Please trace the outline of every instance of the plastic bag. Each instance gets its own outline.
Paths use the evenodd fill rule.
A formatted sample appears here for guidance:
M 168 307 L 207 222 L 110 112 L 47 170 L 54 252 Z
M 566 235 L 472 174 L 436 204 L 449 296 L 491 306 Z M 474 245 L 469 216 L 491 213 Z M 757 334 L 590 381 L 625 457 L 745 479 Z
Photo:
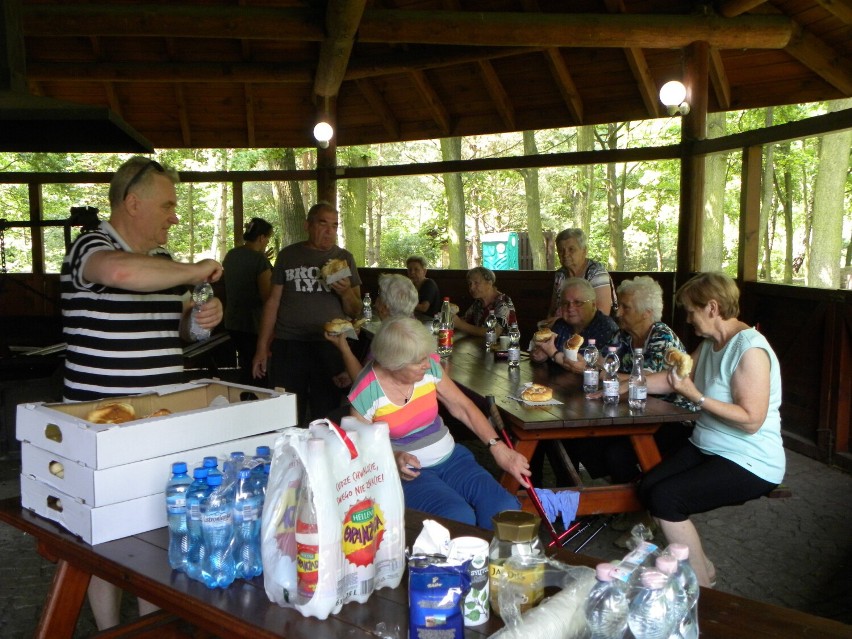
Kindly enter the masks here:
M 341 428 L 325 419 L 312 422 L 307 430 L 299 428 L 287 429 L 275 443 L 262 524 L 262 546 L 265 588 L 269 599 L 283 606 L 293 606 L 305 615 L 322 619 L 337 612 L 348 601 L 366 601 L 376 588 L 399 586 L 405 568 L 404 501 L 386 424 L 362 424 L 352 418 L 344 418 Z M 312 495 L 316 537 L 316 557 L 307 556 L 297 548 L 297 514 L 300 501 Z M 301 564 L 302 577 L 308 563 L 313 571 L 310 593 L 299 584 Z

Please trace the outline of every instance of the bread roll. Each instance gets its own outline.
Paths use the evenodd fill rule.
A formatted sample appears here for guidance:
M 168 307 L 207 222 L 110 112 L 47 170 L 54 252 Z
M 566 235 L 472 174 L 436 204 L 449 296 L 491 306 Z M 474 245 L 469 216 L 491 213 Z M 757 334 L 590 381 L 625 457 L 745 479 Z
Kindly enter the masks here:
M 551 400 L 553 395 L 552 389 L 544 385 L 532 384 L 522 391 L 521 398 L 526 401 L 538 402 L 542 402 Z
M 324 330 L 331 335 L 336 336 L 350 330 L 354 330 L 353 325 L 349 320 L 338 318 L 331 320 L 324 325 Z
M 97 424 L 119 424 L 136 419 L 134 407 L 127 403 L 116 402 L 91 410 L 86 417 L 87 421 Z
M 545 327 L 535 333 L 534 336 L 534 341 L 541 343 L 545 342 L 551 339 L 555 334 L 550 328 Z
M 673 368 L 678 377 L 685 378 L 692 372 L 693 361 L 690 355 L 673 347 L 669 347 L 664 354 L 664 362 L 668 367 Z
M 577 351 L 581 347 L 584 342 L 584 338 L 578 334 L 574 334 L 567 340 L 564 346 L 566 349 L 571 350 Z
M 348 268 L 348 264 L 345 259 L 336 258 L 330 260 L 324 265 L 321 268 L 321 277 L 325 279 L 337 272 L 346 268 Z
M 171 415 L 172 411 L 166 408 L 161 408 L 145 416 L 145 418 L 150 418 Z

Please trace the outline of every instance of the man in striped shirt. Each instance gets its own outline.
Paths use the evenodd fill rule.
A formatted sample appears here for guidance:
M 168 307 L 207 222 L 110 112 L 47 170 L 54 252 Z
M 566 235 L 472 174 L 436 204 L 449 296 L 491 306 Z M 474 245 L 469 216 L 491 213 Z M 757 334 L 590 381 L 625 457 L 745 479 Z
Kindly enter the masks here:
M 157 386 L 183 382 L 182 337 L 188 338 L 192 303 L 187 287 L 206 281 L 215 282 L 223 275 L 222 265 L 208 258 L 193 264 L 175 262 L 163 245 L 167 242 L 169 229 L 179 221 L 176 215 L 176 173 L 147 158 L 134 156 L 116 171 L 109 188 L 110 219 L 94 229 L 85 231 L 74 241 L 65 258 L 61 273 L 61 301 L 64 333 L 67 343 L 65 367 L 64 396 L 66 401 L 81 401 L 140 393 Z M 88 590 L 97 626 L 101 629 L 119 624 L 120 589 L 93 576 Z M 201 328 L 213 329 L 224 316 L 221 300 L 214 298 L 201 307 L 196 317 Z M 152 606 L 140 600 L 140 614 L 150 612 Z

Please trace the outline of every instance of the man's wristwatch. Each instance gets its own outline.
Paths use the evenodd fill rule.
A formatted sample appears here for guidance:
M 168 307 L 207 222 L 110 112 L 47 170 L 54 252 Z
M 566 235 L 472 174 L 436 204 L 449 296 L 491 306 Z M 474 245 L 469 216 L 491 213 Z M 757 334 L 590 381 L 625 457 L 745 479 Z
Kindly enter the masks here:
M 489 440 L 486 445 L 489 449 L 502 441 L 500 439 L 495 437 Z

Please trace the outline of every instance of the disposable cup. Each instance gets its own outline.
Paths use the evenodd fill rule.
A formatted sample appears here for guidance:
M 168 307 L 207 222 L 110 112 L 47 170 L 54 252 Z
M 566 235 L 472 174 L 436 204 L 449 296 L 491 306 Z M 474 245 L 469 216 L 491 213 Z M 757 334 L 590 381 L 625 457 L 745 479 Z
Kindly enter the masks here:
M 464 626 L 477 626 L 488 621 L 490 615 L 489 592 L 489 574 L 488 555 L 489 543 L 485 540 L 475 537 L 458 537 L 451 540 L 448 555 L 448 560 L 461 562 L 470 560 L 469 571 L 472 586 L 463 603 Z

